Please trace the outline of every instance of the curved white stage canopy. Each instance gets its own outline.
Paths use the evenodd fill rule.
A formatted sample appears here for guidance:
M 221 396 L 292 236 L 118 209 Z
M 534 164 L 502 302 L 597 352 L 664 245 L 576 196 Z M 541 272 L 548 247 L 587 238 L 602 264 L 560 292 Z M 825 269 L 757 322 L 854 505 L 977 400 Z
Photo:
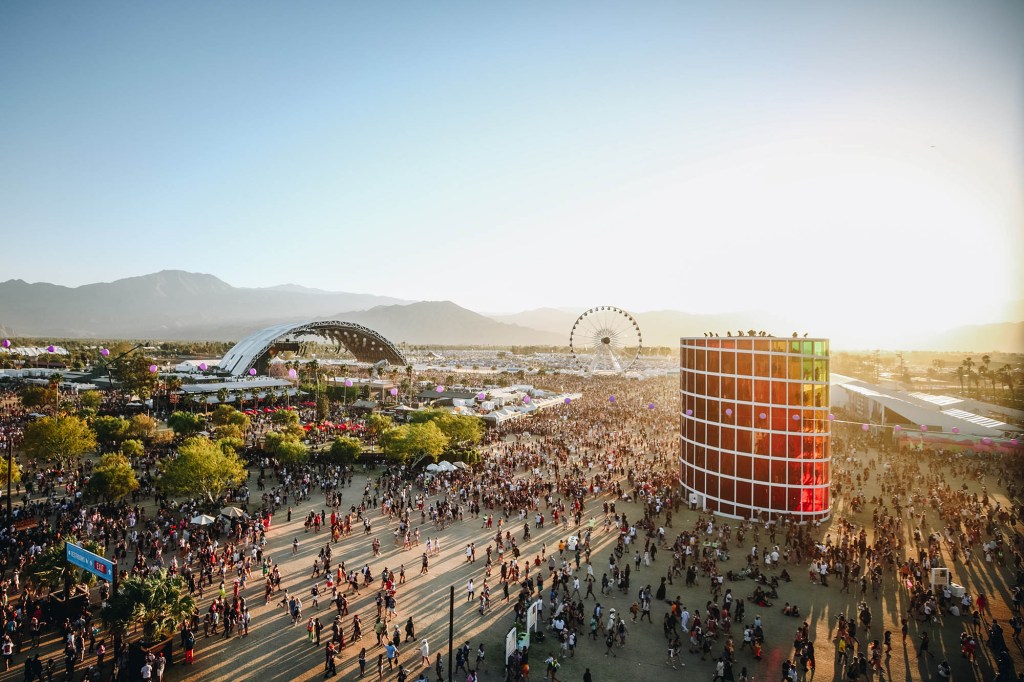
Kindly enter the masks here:
M 349 322 L 328 320 L 281 324 L 258 330 L 232 347 L 219 363 L 219 369 L 236 376 L 245 374 L 277 345 L 297 343 L 296 338 L 304 336 L 316 336 L 327 339 L 342 346 L 359 361 L 374 363 L 384 360 L 393 365 L 404 367 L 407 363 L 402 354 L 390 341 L 369 328 Z

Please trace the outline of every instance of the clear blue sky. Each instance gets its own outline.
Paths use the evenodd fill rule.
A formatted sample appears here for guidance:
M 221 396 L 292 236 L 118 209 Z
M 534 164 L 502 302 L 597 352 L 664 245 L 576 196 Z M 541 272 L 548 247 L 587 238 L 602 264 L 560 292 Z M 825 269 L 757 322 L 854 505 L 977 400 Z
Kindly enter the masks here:
M 375 292 L 411 299 L 449 299 L 481 311 L 510 311 L 542 306 L 614 304 L 638 310 L 820 309 L 823 326 L 862 324 L 868 309 L 878 324 L 946 325 L 999 318 L 1024 289 L 1024 4 L 1018 0 L 886 2 L 400 2 L 186 2 L 164 3 L 7 2 L 0 5 L 0 221 L 7 236 L 0 277 L 74 285 L 171 268 L 208 272 L 240 287 L 295 283 L 336 290 Z

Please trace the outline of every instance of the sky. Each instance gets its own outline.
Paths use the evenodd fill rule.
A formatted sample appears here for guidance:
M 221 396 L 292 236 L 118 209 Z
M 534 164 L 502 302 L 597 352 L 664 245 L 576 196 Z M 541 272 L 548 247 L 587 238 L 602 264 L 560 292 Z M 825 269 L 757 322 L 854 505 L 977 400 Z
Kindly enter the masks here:
M 0 277 L 76 285 L 170 269 L 211 273 L 238 287 L 286 284 L 456 303 L 484 312 L 509 312 L 540 307 L 615 305 L 639 312 L 663 309 L 703 312 L 758 310 L 816 320 L 822 336 L 870 325 L 915 331 L 1007 319 L 1024 286 L 1024 4 L 1018 0 L 807 2 L 352 2 L 0 3 L 0 223 L 8 237 Z

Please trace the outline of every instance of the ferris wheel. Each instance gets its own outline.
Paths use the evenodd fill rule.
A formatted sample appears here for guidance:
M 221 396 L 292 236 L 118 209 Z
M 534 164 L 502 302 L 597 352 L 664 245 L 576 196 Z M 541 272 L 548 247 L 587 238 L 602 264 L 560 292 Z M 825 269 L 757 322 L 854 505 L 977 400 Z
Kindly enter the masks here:
M 642 337 L 639 325 L 633 316 L 624 310 L 611 306 L 599 306 L 590 309 L 581 314 L 574 324 L 570 333 L 570 350 L 575 361 L 582 367 L 592 373 L 617 374 L 628 370 L 638 358 L 642 345 Z

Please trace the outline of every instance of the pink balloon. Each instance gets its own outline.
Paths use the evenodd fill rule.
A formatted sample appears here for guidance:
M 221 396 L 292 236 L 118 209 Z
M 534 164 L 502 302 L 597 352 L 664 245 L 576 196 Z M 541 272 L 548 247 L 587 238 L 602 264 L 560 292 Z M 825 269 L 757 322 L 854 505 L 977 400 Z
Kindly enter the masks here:
M 862 431 L 869 431 L 870 427 L 868 424 L 863 424 L 862 427 Z
M 153 364 L 151 364 L 148 369 L 150 373 L 156 373 L 158 369 L 157 365 Z
M 725 410 L 725 414 L 728 416 L 732 416 L 733 412 L 734 411 L 730 408 L 728 408 Z
M 352 387 L 353 385 L 353 383 L 351 379 L 346 379 L 344 383 L 345 386 L 348 387 Z
M 1018 439 L 1014 438 L 1010 440 L 1010 444 L 1014 446 L 1017 446 L 1019 443 Z
M 563 401 L 565 405 L 569 405 L 571 403 L 571 399 L 567 397 Z
M 901 431 L 902 427 L 900 425 L 896 425 L 893 427 L 895 432 Z
M 828 420 L 831 421 L 835 420 L 835 415 L 833 414 L 829 414 L 828 416 Z
M 100 355 L 104 357 L 106 357 L 110 355 L 110 351 L 106 348 L 102 348 L 100 351 Z
M 926 431 L 928 430 L 928 426 L 923 424 L 919 426 L 921 431 Z
M 53 345 L 49 345 L 46 349 L 48 353 L 54 353 L 56 349 L 57 348 Z
M 522 402 L 525 404 L 529 404 L 532 400 L 531 396 L 527 395 L 526 395 L 522 398 Z
M 10 348 L 11 346 L 11 341 L 8 339 L 3 339 L 2 344 L 0 344 L 4 348 Z
M 390 391 L 390 395 L 393 396 L 397 396 L 398 394 L 398 389 L 396 388 L 391 388 Z
M 616 401 L 616 397 L 613 395 L 612 394 L 609 398 L 609 402 L 611 403 L 615 403 Z
M 445 390 L 443 385 L 438 385 L 435 390 L 437 391 L 435 392 L 441 393 Z
M 256 376 L 257 372 L 258 371 L 254 368 L 250 368 L 249 371 L 249 375 L 252 376 Z
M 959 427 L 952 427 L 951 432 L 954 434 L 958 434 L 961 432 L 960 431 Z
M 982 439 L 982 443 L 986 445 L 991 445 L 992 443 L 992 439 L 987 437 Z
M 654 410 L 655 408 L 655 402 L 654 404 L 653 402 L 648 404 L 648 409 L 650 410 Z
M 762 419 L 762 420 L 767 418 L 767 414 L 764 412 L 760 412 L 759 414 L 759 418 Z
M 296 378 L 297 376 L 297 371 L 294 369 L 289 369 L 288 374 L 289 378 Z
M 201 371 L 205 371 L 208 369 L 208 365 L 205 363 L 200 363 L 199 368 Z
M 482 392 L 477 394 L 477 400 L 482 401 L 486 400 L 486 394 Z
M 792 417 L 793 421 L 799 421 L 801 418 L 799 414 L 794 414 Z
M 692 416 L 693 412 L 693 410 L 691 409 L 687 409 L 685 412 L 687 416 Z

